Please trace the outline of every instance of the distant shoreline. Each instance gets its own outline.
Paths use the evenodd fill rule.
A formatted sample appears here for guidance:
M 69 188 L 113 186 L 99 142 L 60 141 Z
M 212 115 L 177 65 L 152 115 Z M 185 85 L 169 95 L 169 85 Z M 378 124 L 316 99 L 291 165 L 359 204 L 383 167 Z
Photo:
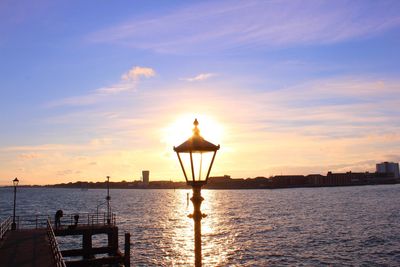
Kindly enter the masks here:
M 270 187 L 260 188 L 262 187 L 254 188 L 250 187 L 244 188 L 230 188 L 226 187 L 226 188 L 222 187 L 218 188 L 210 187 L 205 186 L 203 189 L 206 190 L 274 190 L 285 189 L 308 188 L 325 188 L 346 187 L 369 186 L 389 185 L 393 185 L 400 184 L 400 182 L 396 182 L 394 183 L 389 183 L 369 184 L 365 184 L 343 185 L 319 186 L 303 186 L 281 187 Z M 166 187 L 143 187 L 139 188 L 125 187 L 110 187 L 110 189 L 115 189 L 138 190 L 186 190 L 191 189 L 190 185 L 185 187 L 168 188 Z M 79 187 L 63 187 L 51 185 L 25 185 L 23 186 L 19 186 L 19 188 L 39 188 L 60 189 L 82 189 Z M 87 189 L 105 189 L 107 188 L 101 187 L 95 187 Z M 13 186 L 0 186 L 0 188 L 13 188 Z M 87 191 L 86 189 L 81 191 Z
M 266 189 L 304 188 L 336 187 L 393 184 L 399 184 L 400 180 L 392 177 L 370 177 L 370 179 L 360 179 L 356 180 L 346 179 L 327 180 L 322 176 L 322 180 L 316 180 L 315 175 L 311 179 L 307 179 L 307 176 L 279 176 L 271 178 L 262 177 L 242 179 L 232 179 L 228 176 L 210 178 L 209 183 L 204 186 L 203 189 L 222 190 L 243 190 Z M 155 181 L 144 184 L 140 181 L 126 182 L 128 181 L 122 181 L 120 182 L 110 182 L 109 185 L 110 189 L 190 189 L 191 187 L 184 182 L 160 181 Z M 20 188 L 55 188 L 78 189 L 84 191 L 90 189 L 107 189 L 107 182 L 93 182 L 79 181 L 77 182 L 73 182 L 49 185 L 21 185 Z M 8 188 L 13 186 L 0 186 L 0 188 Z

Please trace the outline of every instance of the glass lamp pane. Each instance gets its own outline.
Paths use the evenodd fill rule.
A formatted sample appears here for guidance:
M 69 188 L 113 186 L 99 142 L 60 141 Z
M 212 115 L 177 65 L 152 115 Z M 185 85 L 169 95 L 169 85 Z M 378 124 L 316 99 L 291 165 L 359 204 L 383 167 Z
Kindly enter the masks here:
M 215 152 L 195 152 L 197 153 L 192 153 L 193 171 L 192 170 L 192 166 L 190 158 L 190 153 L 180 153 L 180 155 L 187 177 L 189 181 L 204 181 L 206 178 L 212 159 L 213 153 Z M 194 178 L 193 176 L 194 173 Z

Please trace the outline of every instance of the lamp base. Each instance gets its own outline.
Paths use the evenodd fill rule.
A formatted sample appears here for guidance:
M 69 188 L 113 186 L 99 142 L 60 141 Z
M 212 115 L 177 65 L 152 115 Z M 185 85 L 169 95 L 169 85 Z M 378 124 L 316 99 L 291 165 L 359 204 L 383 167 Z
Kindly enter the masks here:
M 11 230 L 16 230 L 16 224 L 14 221 L 11 225 Z
M 207 184 L 207 181 L 187 181 L 187 185 L 188 185 L 192 187 L 201 187 Z

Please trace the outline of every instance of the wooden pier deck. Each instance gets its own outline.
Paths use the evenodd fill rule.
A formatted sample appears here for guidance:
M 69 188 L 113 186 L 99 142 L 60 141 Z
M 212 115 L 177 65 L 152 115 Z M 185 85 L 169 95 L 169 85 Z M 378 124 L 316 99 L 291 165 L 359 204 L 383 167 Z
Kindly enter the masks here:
M 55 266 L 53 262 L 52 252 L 46 231 L 46 229 L 30 229 L 28 230 L 24 230 L 8 231 L 4 240 L 0 244 L 0 267 L 51 267 Z
M 78 219 L 73 225 L 70 218 L 69 222 L 54 230 L 49 217 L 40 215 L 30 216 L 30 220 L 23 220 L 17 219 L 16 230 L 11 230 L 11 219 L 10 217 L 0 223 L 0 267 L 67 267 L 110 266 L 123 265 L 126 267 L 130 267 L 130 234 L 125 232 L 125 239 L 124 254 L 118 249 L 118 228 L 115 222 L 115 215 L 107 218 L 96 213 L 97 214 L 82 214 L 81 217 L 85 219 L 78 224 Z M 80 236 L 82 239 L 82 244 L 80 248 L 73 248 L 61 251 L 55 236 Z M 93 247 L 92 242 L 92 237 L 101 234 L 107 234 L 107 243 L 102 246 Z M 70 257 L 79 257 L 74 259 Z M 75 215 L 73 217 L 80 217 Z

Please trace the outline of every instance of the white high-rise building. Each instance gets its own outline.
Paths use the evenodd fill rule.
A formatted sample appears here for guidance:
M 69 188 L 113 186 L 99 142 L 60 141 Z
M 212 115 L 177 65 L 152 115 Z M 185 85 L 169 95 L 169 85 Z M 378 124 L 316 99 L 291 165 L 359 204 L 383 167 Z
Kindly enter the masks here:
M 142 173 L 142 181 L 145 186 L 148 186 L 149 184 L 149 177 L 150 171 L 148 170 L 143 170 Z
M 394 177 L 395 178 L 399 178 L 399 165 L 398 163 L 390 162 L 384 162 L 376 164 L 376 172 L 379 173 L 393 173 Z

